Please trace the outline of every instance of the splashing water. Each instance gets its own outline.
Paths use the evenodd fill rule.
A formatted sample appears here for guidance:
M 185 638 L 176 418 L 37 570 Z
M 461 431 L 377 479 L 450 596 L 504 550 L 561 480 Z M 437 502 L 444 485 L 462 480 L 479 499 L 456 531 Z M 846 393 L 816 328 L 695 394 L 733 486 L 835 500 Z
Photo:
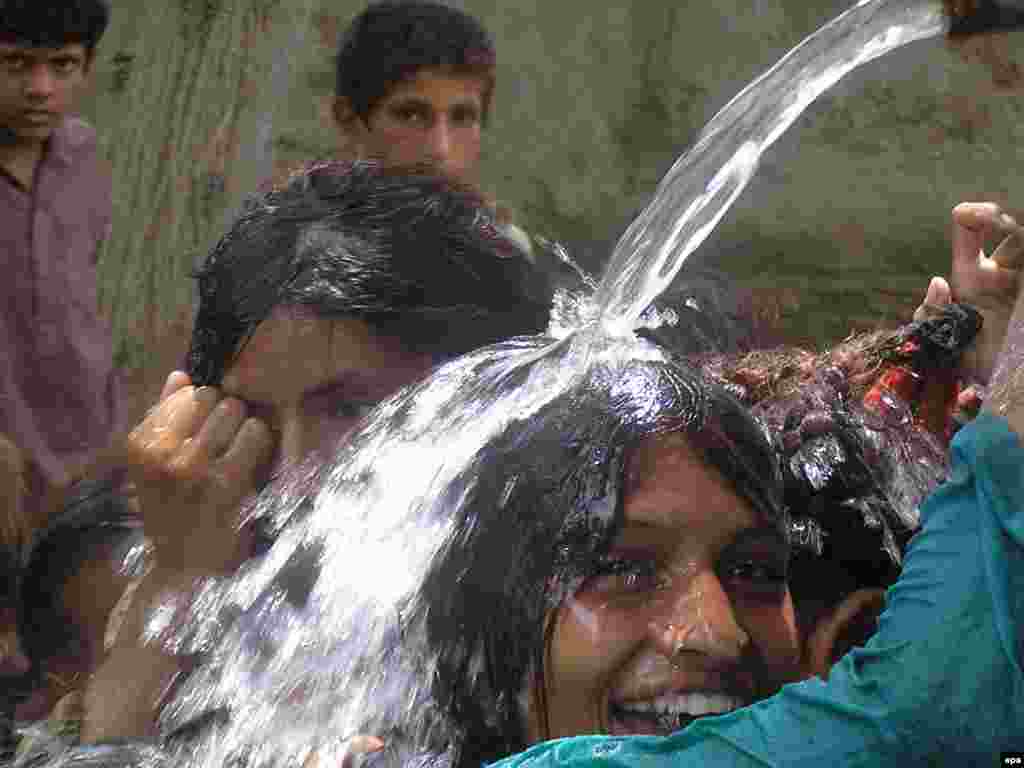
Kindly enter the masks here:
M 896 0 L 864 0 L 810 36 L 728 103 L 705 127 L 694 146 L 675 163 L 658 187 L 654 199 L 620 238 L 595 298 L 603 323 L 609 333 L 622 336 L 633 331 L 639 314 L 671 283 L 686 259 L 707 238 L 752 178 L 762 153 L 771 146 L 814 100 L 855 68 L 903 45 L 942 34 L 947 25 L 942 8 L 937 2 Z
M 427 753 L 444 765 L 449 734 L 429 706 L 431 674 L 437 663 L 402 616 L 416 605 L 417 589 L 432 558 L 451 534 L 454 514 L 470 488 L 479 450 L 512 423 L 526 421 L 585 376 L 610 375 L 634 359 L 659 359 L 660 352 L 631 338 L 640 322 L 672 322 L 672 318 L 644 313 L 728 210 L 754 174 L 760 156 L 820 94 L 857 66 L 915 40 L 936 36 L 945 30 L 941 4 L 936 1 L 865 0 L 811 36 L 737 96 L 707 125 L 696 145 L 671 168 L 647 209 L 635 220 L 617 245 L 603 280 L 590 297 L 562 298 L 552 317 L 551 336 L 513 341 L 479 351 L 443 366 L 428 379 L 381 405 L 327 468 L 307 467 L 257 509 L 269 514 L 279 536 L 271 550 L 226 581 L 211 580 L 189 605 L 167 605 L 150 620 L 149 638 L 176 653 L 204 653 L 204 662 L 163 711 L 161 726 L 165 733 L 206 713 L 225 708 L 231 716 L 189 746 L 163 751 L 149 747 L 85 748 L 63 752 L 51 765 L 298 766 L 317 747 L 327 754 L 342 740 L 358 732 L 403 737 L 391 756 L 403 762 Z

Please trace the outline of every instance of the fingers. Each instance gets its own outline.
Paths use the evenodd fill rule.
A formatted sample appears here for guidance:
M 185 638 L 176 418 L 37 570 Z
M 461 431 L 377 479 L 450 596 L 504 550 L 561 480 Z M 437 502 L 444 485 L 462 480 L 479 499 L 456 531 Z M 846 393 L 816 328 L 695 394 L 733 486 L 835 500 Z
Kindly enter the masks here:
M 914 321 L 922 321 L 928 319 L 936 309 L 950 303 L 952 299 L 951 289 L 947 281 L 940 277 L 933 277 L 929 284 L 924 301 L 915 311 L 913 317 Z
M 990 258 L 1002 268 L 1010 270 L 1019 270 L 1024 264 L 1024 228 L 1015 225 L 1014 229 L 1003 240 L 995 250 Z
M 933 277 L 930 282 L 926 293 L 925 304 L 940 306 L 951 303 L 951 291 L 948 283 L 943 277 Z
M 227 398 L 218 403 L 193 438 L 187 441 L 181 452 L 181 460 L 188 465 L 195 465 L 212 462 L 225 454 L 235 439 L 245 419 L 247 413 L 243 402 L 234 398 Z
M 955 271 L 958 265 L 973 266 L 983 251 L 986 239 L 999 233 L 1005 237 L 1020 234 L 1021 229 L 1017 222 L 994 203 L 962 203 L 953 208 L 953 262 Z
M 273 440 L 269 427 L 255 418 L 246 418 L 245 404 L 237 398 L 228 398 L 218 401 L 219 391 L 205 386 L 197 390 L 186 388 L 172 395 L 154 415 L 164 419 L 151 426 L 151 431 L 165 436 L 154 440 L 148 445 L 137 445 L 145 452 L 143 462 L 159 474 L 182 480 L 196 480 L 208 471 L 217 476 L 222 486 L 240 498 L 253 489 L 256 473 L 272 458 Z
M 352 738 L 346 743 L 344 756 L 341 764 L 341 768 L 356 768 L 360 757 L 382 750 L 385 746 L 385 742 L 376 737 L 368 735 L 357 735 Z
M 179 451 L 183 442 L 194 436 L 215 408 L 220 394 L 212 388 L 205 387 L 197 390 L 190 385 L 176 391 L 157 405 L 129 435 L 127 448 L 128 454 L 133 463 L 143 467 L 154 463 L 158 465 L 168 461 Z
M 952 214 L 954 221 L 957 225 L 970 230 L 979 230 L 989 228 L 999 228 L 1001 219 L 1005 215 L 1000 206 L 992 202 L 962 202 L 953 208 Z M 1006 216 L 1012 223 L 1012 218 Z
M 191 381 L 188 375 L 181 371 L 175 371 L 171 372 L 166 380 L 158 400 L 159 403 L 175 392 L 187 386 L 191 386 Z
M 316 749 L 309 755 L 304 763 L 303 768 L 328 768 L 332 766 L 336 768 L 357 768 L 363 756 L 380 751 L 386 746 L 385 742 L 376 737 L 367 735 L 357 735 L 345 741 L 341 746 L 342 757 L 339 763 L 335 752 L 330 758 L 324 759 Z
M 253 418 L 247 418 L 242 423 L 234 439 L 220 460 L 221 470 L 231 481 L 247 488 L 253 488 L 258 473 L 272 458 L 274 443 L 270 429 L 260 420 Z

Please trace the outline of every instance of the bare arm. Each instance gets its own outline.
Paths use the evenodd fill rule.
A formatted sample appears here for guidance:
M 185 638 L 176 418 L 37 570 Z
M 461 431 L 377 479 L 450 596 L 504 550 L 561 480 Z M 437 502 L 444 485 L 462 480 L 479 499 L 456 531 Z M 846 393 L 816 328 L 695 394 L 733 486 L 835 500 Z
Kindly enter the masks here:
M 188 602 L 196 584 L 207 577 L 231 573 L 244 558 L 244 542 L 238 531 L 238 513 L 241 501 L 254 489 L 256 472 L 270 459 L 272 443 L 268 429 L 259 420 L 247 419 L 243 402 L 223 398 L 213 388 L 194 388 L 186 375 L 176 372 L 169 377 L 159 402 L 128 438 L 128 459 L 139 500 L 145 531 L 155 547 L 156 567 L 145 578 L 134 597 L 110 655 L 94 675 L 86 692 L 82 740 L 86 743 L 154 736 L 156 716 L 169 688 L 185 669 L 189 660 L 172 655 L 147 638 L 147 623 L 154 610 L 173 600 Z

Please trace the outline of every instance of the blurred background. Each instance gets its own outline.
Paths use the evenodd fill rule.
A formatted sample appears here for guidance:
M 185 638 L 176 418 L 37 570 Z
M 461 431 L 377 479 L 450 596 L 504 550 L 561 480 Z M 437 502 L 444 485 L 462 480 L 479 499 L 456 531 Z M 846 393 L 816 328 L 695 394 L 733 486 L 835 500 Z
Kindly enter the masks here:
M 128 375 L 132 414 L 140 417 L 186 350 L 194 289 L 188 274 L 227 227 L 247 194 L 271 177 L 281 178 L 303 161 L 333 157 L 337 143 L 329 112 L 334 83 L 333 59 L 338 35 L 366 0 L 115 0 L 112 24 L 100 46 L 84 114 L 96 127 L 114 175 L 115 231 L 100 258 L 100 297 L 114 326 L 116 359 Z M 751 288 L 791 341 L 825 345 L 850 332 L 905 321 L 923 296 L 928 276 L 948 270 L 948 211 L 958 201 L 992 199 L 1024 216 L 1024 32 L 951 45 L 943 40 L 916 44 L 868 65 L 823 98 L 766 156 L 754 182 L 691 263 L 721 269 Z M 528 231 L 561 241 L 590 270 L 599 271 L 615 240 L 652 194 L 659 179 L 719 108 L 794 45 L 851 4 L 834 0 L 726 0 L 668 3 L 656 0 L 467 0 L 453 3 L 481 18 L 498 42 L 498 82 L 490 128 L 486 131 L 483 185 Z

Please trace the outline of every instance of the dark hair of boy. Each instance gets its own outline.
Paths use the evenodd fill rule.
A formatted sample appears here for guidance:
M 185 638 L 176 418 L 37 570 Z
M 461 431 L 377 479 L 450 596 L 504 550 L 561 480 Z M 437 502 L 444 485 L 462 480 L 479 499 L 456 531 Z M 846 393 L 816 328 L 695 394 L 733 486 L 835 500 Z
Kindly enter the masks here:
M 451 74 L 477 76 L 486 81 L 483 96 L 483 120 L 487 119 L 495 81 L 495 45 L 490 35 L 476 19 L 462 11 L 431 0 L 383 0 L 373 3 L 354 19 L 342 37 L 336 59 L 336 96 L 345 99 L 356 116 L 365 121 L 375 106 L 397 83 L 411 78 L 424 69 L 442 70 Z
M 95 559 L 120 560 L 130 547 L 141 543 L 143 535 L 141 524 L 117 486 L 105 479 L 79 482 L 68 504 L 49 527 L 37 536 L 26 563 L 20 585 L 19 635 L 35 675 L 39 675 L 48 660 L 58 656 L 79 656 L 81 633 L 63 602 L 63 587 L 86 562 Z
M 218 384 L 246 340 L 276 307 L 302 307 L 321 317 L 354 317 L 365 321 L 378 335 L 398 339 L 408 352 L 432 354 L 437 363 L 511 336 L 542 333 L 547 325 L 552 293 L 544 277 L 521 258 L 515 247 L 499 233 L 483 200 L 476 192 L 433 172 L 390 169 L 368 162 L 322 164 L 300 172 L 283 187 L 253 201 L 197 272 L 200 300 L 188 361 L 188 373 L 197 386 Z
M 13 44 L 44 48 L 59 48 L 72 44 L 83 44 L 89 60 L 110 21 L 110 5 L 108 0 L 0 0 L 0 41 Z

